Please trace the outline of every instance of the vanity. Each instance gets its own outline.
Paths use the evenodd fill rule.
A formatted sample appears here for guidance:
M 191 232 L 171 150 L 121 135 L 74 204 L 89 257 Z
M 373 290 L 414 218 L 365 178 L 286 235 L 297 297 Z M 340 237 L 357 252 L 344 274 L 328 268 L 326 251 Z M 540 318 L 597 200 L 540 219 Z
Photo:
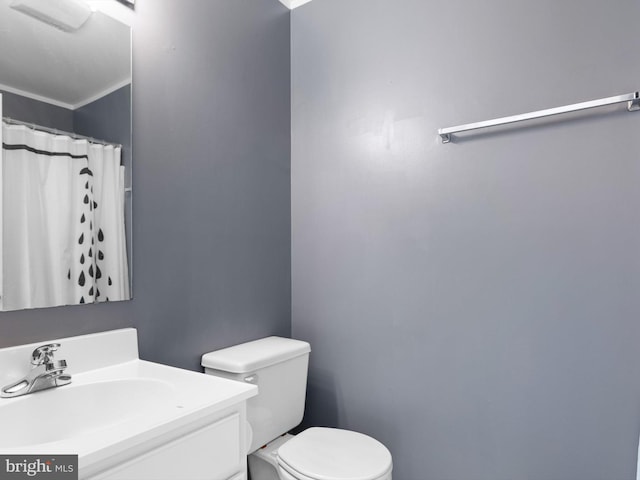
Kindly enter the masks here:
M 140 360 L 138 354 L 136 329 L 130 328 L 56 340 L 60 345 L 56 357 L 67 361 L 65 372 L 73 377 L 70 384 L 10 398 L 0 398 L 0 454 L 39 455 L 78 455 L 79 478 L 90 480 L 173 480 L 183 478 L 193 480 L 246 480 L 246 453 L 250 441 L 246 418 L 246 400 L 258 394 L 256 386 Z M 29 361 L 34 350 L 47 341 L 0 349 L 0 387 L 25 377 L 33 367 Z

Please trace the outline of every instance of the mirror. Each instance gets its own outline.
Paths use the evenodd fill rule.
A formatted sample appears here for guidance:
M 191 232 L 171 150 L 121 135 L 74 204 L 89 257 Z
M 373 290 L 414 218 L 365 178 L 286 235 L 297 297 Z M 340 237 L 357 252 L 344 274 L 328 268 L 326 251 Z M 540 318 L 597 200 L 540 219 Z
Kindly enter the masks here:
M 2 113 L 2 182 L 1 211 L 0 311 L 131 299 L 131 164 L 131 94 L 132 80 L 131 31 L 133 0 L 0 0 L 0 109 Z

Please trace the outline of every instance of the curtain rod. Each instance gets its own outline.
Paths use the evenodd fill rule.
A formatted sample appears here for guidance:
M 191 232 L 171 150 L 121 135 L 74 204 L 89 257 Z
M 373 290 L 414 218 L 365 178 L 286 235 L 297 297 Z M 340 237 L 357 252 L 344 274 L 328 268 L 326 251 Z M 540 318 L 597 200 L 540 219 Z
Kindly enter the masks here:
M 2 121 L 8 124 L 24 126 L 37 131 L 41 131 L 57 135 L 68 136 L 74 139 L 88 141 L 89 143 L 108 146 L 112 146 L 118 148 L 122 148 L 122 144 L 117 144 L 77 134 L 72 132 L 68 132 L 35 124 L 14 119 L 7 117 L 2 117 Z
M 538 111 L 490 120 L 451 127 L 439 129 L 438 133 L 441 137 L 443 143 L 450 143 L 452 133 L 463 132 L 482 128 L 486 128 L 555 115 L 584 110 L 614 104 L 627 102 L 627 110 L 634 111 L 640 110 L 640 93 L 636 91 L 628 94 L 605 98 Z

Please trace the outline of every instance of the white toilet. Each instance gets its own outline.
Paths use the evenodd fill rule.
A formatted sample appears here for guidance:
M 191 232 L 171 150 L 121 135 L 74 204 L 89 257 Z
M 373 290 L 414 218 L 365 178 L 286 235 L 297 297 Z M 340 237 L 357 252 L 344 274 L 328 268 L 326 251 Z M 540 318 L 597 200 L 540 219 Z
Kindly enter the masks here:
M 312 427 L 295 436 L 286 433 L 302 421 L 305 401 L 308 361 L 311 346 L 306 342 L 280 337 L 269 337 L 205 354 L 201 359 L 205 373 L 254 384 L 259 388 L 258 395 L 248 400 L 247 411 L 250 445 L 248 449 L 249 457 L 249 471 L 251 480 L 392 480 L 392 459 L 389 450 L 377 440 L 363 434 L 342 429 Z

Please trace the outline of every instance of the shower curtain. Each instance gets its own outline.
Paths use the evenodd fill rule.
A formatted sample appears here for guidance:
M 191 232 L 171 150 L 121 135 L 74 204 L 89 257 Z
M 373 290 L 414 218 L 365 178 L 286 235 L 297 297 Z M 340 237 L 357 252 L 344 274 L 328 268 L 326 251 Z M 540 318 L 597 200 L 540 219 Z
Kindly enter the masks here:
M 129 299 L 129 288 L 124 215 L 124 168 L 120 164 L 120 147 L 90 143 L 86 141 L 34 130 L 25 126 L 3 123 L 2 188 L 2 221 L 3 237 L 2 260 L 2 310 L 6 310 L 121 300 Z

